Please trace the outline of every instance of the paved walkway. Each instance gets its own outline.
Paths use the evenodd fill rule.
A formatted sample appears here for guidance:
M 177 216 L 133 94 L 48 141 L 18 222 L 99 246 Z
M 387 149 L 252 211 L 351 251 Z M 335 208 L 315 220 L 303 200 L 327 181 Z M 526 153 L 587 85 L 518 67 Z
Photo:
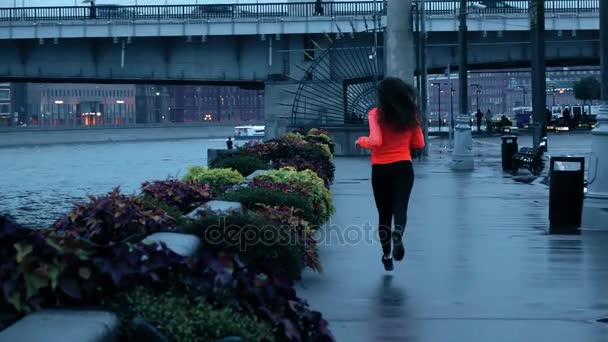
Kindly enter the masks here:
M 325 269 L 323 274 L 305 273 L 299 293 L 326 316 L 338 341 L 493 341 L 608 341 L 608 325 L 595 320 L 608 317 L 608 235 L 584 233 L 580 236 L 552 236 L 545 234 L 548 223 L 548 189 L 537 182 L 530 184 L 517 183 L 502 173 L 496 150 L 477 151 L 477 169 L 472 173 L 452 173 L 447 167 L 448 157 L 434 141 L 432 159 L 415 164 L 416 180 L 412 196 L 406 239 L 406 258 L 391 274 L 384 271 L 380 262 L 381 251 L 374 227 L 377 215 L 371 192 L 369 160 L 365 159 L 337 159 L 336 182 L 332 189 L 337 212 L 325 231 L 321 255 Z M 569 148 L 584 153 L 585 143 L 574 144 L 581 138 L 568 138 L 562 141 L 554 138 L 553 147 L 567 152 Z

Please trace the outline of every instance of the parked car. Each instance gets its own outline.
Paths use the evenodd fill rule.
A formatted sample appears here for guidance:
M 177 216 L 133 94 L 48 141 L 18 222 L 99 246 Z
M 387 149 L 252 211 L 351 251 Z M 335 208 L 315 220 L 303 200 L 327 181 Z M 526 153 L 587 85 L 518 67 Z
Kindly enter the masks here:
M 236 14 L 235 11 L 235 7 L 232 5 L 199 5 L 192 11 L 191 15 L 196 18 L 228 18 L 232 17 Z
M 134 18 L 138 13 L 126 7 L 120 5 L 114 4 L 109 4 L 107 5 L 99 5 L 95 6 L 95 10 L 96 18 L 101 19 L 130 19 Z

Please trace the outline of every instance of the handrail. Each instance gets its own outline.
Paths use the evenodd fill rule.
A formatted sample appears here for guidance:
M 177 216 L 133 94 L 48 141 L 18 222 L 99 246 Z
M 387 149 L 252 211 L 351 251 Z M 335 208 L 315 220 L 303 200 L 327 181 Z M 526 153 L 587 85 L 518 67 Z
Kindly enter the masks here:
M 370 16 L 379 13 L 385 13 L 385 1 L 343 1 L 339 2 L 323 2 L 321 7 L 316 6 L 314 2 L 269 3 L 233 4 L 173 5 L 144 5 L 130 6 L 108 5 L 84 6 L 0 8 L 0 21 L 46 21 L 77 20 L 160 20 L 183 19 L 218 19 L 306 17 Z
M 496 0 L 476 1 L 468 0 L 468 13 L 481 15 L 498 14 L 529 14 L 529 0 L 508 0 L 502 1 Z M 546 14 L 573 13 L 595 13 L 599 12 L 599 1 L 607 1 L 605 0 L 544 0 Z M 460 7 L 460 0 L 427 0 L 425 3 L 425 11 L 428 16 L 439 15 L 457 15 Z M 417 6 L 418 0 L 415 0 L 413 4 L 415 12 Z

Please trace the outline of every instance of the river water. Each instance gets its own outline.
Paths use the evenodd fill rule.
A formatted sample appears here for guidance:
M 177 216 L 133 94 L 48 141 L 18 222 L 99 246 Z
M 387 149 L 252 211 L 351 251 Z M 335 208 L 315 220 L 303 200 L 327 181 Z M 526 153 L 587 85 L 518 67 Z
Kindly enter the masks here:
M 148 180 L 160 180 L 169 177 L 182 177 L 186 172 L 189 165 L 206 165 L 207 148 L 225 148 L 224 139 L 207 139 L 154 142 L 114 143 L 44 146 L 0 149 L 0 213 L 10 214 L 20 223 L 36 228 L 48 227 L 62 214 L 68 212 L 76 201 L 85 199 L 87 194 L 99 195 L 110 191 L 118 185 L 124 193 L 137 193 L 142 182 Z

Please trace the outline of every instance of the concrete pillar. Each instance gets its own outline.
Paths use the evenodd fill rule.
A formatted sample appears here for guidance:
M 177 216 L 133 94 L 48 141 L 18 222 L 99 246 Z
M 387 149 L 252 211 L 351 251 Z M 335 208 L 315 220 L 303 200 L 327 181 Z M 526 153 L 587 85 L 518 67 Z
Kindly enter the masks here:
M 599 230 L 608 231 L 608 1 L 600 1 L 600 46 L 601 68 L 601 93 L 602 105 L 598 117 L 597 128 L 592 131 L 592 149 L 588 179 L 590 183 L 585 199 L 583 211 L 582 228 L 594 230 Z
M 291 108 L 282 104 L 292 104 L 294 100 L 294 95 L 290 92 L 295 92 L 299 84 L 295 82 L 265 82 L 264 101 L 265 125 L 265 139 L 272 139 L 277 137 L 282 134 L 286 133 L 291 122 Z
M 533 146 L 538 148 L 546 128 L 545 112 L 546 108 L 546 78 L 545 55 L 545 7 L 544 0 L 535 0 L 530 2 L 530 26 L 531 44 L 534 48 L 531 50 L 532 60 L 532 92 L 533 114 Z
M 450 167 L 455 171 L 473 171 L 475 166 L 473 152 L 473 145 L 471 129 L 469 125 L 468 102 L 468 76 L 467 72 L 468 68 L 468 44 L 467 37 L 468 33 L 467 20 L 467 0 L 461 0 L 459 11 L 459 60 L 459 90 L 460 99 L 459 103 L 460 109 L 454 137 L 454 150 L 452 154 L 452 159 Z
M 413 33 L 412 12 L 412 0 L 388 0 L 387 19 L 386 42 L 385 46 L 386 52 L 386 76 L 396 77 L 400 78 L 409 83 L 414 84 L 415 49 Z

